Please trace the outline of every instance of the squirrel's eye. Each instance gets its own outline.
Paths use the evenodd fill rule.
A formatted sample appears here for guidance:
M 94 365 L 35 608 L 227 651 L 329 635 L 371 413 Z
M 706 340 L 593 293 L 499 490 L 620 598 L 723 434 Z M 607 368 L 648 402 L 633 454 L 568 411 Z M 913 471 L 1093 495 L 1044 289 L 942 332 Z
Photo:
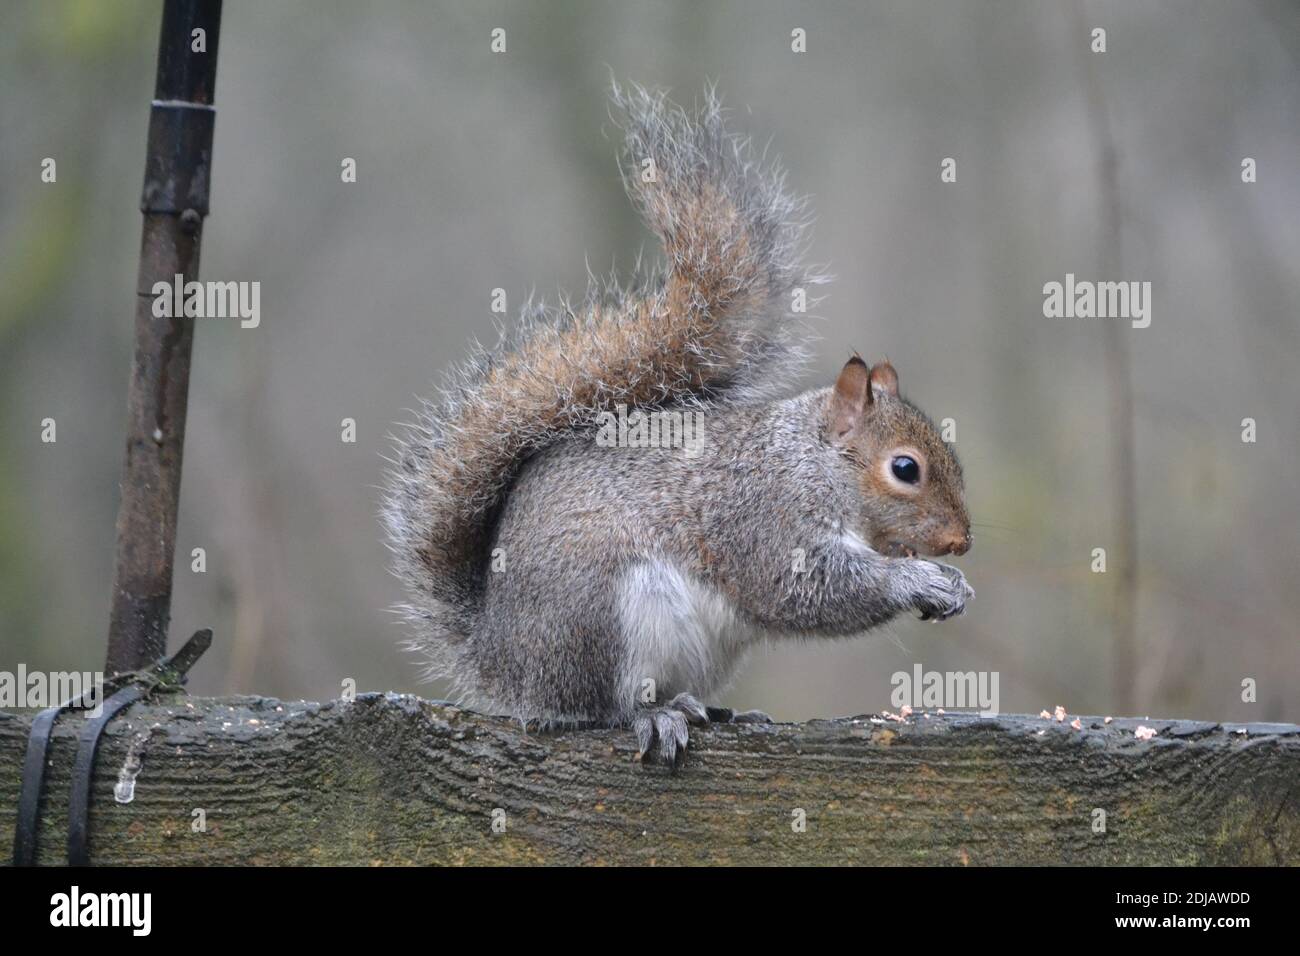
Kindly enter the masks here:
M 920 469 L 918 463 L 912 458 L 908 456 L 898 456 L 893 458 L 891 465 L 892 472 L 897 479 L 908 484 L 914 484 L 918 482 L 920 477 Z

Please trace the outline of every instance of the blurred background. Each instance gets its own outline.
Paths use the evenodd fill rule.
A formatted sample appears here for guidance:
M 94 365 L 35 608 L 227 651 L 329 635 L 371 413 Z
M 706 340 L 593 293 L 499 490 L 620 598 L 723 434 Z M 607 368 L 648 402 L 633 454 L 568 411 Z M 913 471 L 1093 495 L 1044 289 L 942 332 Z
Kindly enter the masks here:
M 723 701 L 790 720 L 888 708 L 893 671 L 997 670 L 1002 710 L 1300 721 L 1300 315 L 1300 6 L 1292 2 L 844 2 L 334 3 L 226 1 L 221 37 L 211 214 L 205 227 L 201 279 L 261 281 L 261 327 L 199 319 L 194 348 L 171 643 L 213 626 L 216 644 L 192 674 L 191 690 L 331 699 L 351 677 L 360 689 L 443 693 L 421 683 L 391 605 L 400 600 L 375 517 L 388 430 L 476 337 L 494 338 L 491 289 L 506 289 L 512 317 L 531 290 L 549 299 L 654 246 L 622 195 L 605 98 L 610 75 L 668 89 L 685 103 L 715 79 L 739 128 L 770 144 L 817 212 L 812 254 L 838 276 L 821 306 L 807 387 L 828 384 L 851 349 L 895 362 L 905 391 L 936 419 L 955 418 L 977 542 L 960 564 L 979 595 L 965 616 L 937 628 L 909 619 L 857 641 L 771 647 L 757 652 Z M 103 664 L 124 431 L 145 140 L 161 9 L 159 0 L 7 2 L 0 57 L 0 669 L 87 670 Z M 1152 282 L 1152 323 L 1043 317 L 1043 285 L 1070 272 L 1082 279 Z M 57 184 L 41 183 L 42 158 L 57 159 Z M 340 182 L 342 158 L 357 159 L 358 182 Z M 343 417 L 359 423 L 356 444 L 339 441 Z M 41 443 L 41 419 L 57 420 L 57 443 Z M 1094 26 L 1107 29 L 1106 53 L 1090 53 Z M 507 53 L 489 52 L 494 27 L 506 29 Z M 956 159 L 957 182 L 939 182 L 943 158 Z M 791 53 L 792 29 L 807 30 L 807 53 Z M 1258 183 L 1242 183 L 1242 158 L 1257 161 Z M 1092 573 L 1093 548 L 1107 549 L 1108 572 Z M 1242 442 L 1242 419 L 1257 420 L 1258 442 Z M 206 549 L 207 572 L 190 571 L 193 548 Z M 1246 678 L 1258 681 L 1257 703 L 1241 700 Z M 1133 630 L 1132 663 L 1116 647 Z

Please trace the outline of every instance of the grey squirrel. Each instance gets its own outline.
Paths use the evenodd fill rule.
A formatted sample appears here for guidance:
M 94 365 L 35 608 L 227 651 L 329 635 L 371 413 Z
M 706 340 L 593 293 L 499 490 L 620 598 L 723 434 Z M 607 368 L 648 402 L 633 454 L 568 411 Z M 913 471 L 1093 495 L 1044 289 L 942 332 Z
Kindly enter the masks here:
M 854 355 L 830 386 L 779 399 L 804 359 L 792 306 L 795 293 L 827 280 L 801 263 L 806 241 L 806 202 L 786 192 L 784 173 L 729 129 L 712 90 L 692 115 L 647 90 L 614 86 L 613 98 L 625 135 L 621 166 L 627 193 L 663 246 L 667 263 L 633 288 L 595 284 L 580 307 L 526 310 L 520 330 L 451 373 L 439 402 L 424 401 L 398 441 L 385 488 L 383 514 L 395 572 L 407 586 L 411 602 L 403 606 L 432 677 L 448 677 L 469 702 L 531 720 L 633 727 L 640 757 L 651 753 L 675 767 L 686 751 L 689 725 L 714 719 L 763 720 L 761 713 L 736 714 L 701 704 L 724 685 L 747 650 L 763 639 L 856 635 L 910 610 L 937 622 L 961 613 L 973 594 L 959 570 L 917 555 L 963 554 L 972 543 L 960 465 L 929 419 L 899 394 L 897 373 L 887 361 L 871 367 Z M 625 422 L 666 413 L 667 432 L 682 412 L 704 427 L 695 449 L 596 440 L 614 412 Z

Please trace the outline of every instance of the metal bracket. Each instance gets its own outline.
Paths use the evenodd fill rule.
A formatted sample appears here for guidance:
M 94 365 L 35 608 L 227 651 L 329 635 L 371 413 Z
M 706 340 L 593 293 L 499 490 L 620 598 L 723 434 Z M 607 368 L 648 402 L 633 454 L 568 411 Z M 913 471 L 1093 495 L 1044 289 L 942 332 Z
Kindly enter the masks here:
M 202 218 L 208 214 L 211 156 L 216 110 L 214 105 L 178 100 L 152 100 L 146 166 L 141 208 L 142 213 L 182 214 L 189 209 Z

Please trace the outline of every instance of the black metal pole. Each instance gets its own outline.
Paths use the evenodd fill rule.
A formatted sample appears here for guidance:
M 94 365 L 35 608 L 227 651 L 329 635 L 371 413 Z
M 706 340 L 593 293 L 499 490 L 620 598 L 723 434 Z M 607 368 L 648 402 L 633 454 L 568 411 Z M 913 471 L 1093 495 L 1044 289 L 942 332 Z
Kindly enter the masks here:
M 153 317 L 154 283 L 197 279 L 202 223 L 207 213 L 215 110 L 214 91 L 222 0 L 165 0 L 149 129 L 142 207 L 143 225 L 136 300 L 133 363 L 128 395 L 128 427 L 117 524 L 114 581 L 106 670 L 113 673 L 141 668 L 163 656 L 166 650 L 193 327 L 192 316 Z

